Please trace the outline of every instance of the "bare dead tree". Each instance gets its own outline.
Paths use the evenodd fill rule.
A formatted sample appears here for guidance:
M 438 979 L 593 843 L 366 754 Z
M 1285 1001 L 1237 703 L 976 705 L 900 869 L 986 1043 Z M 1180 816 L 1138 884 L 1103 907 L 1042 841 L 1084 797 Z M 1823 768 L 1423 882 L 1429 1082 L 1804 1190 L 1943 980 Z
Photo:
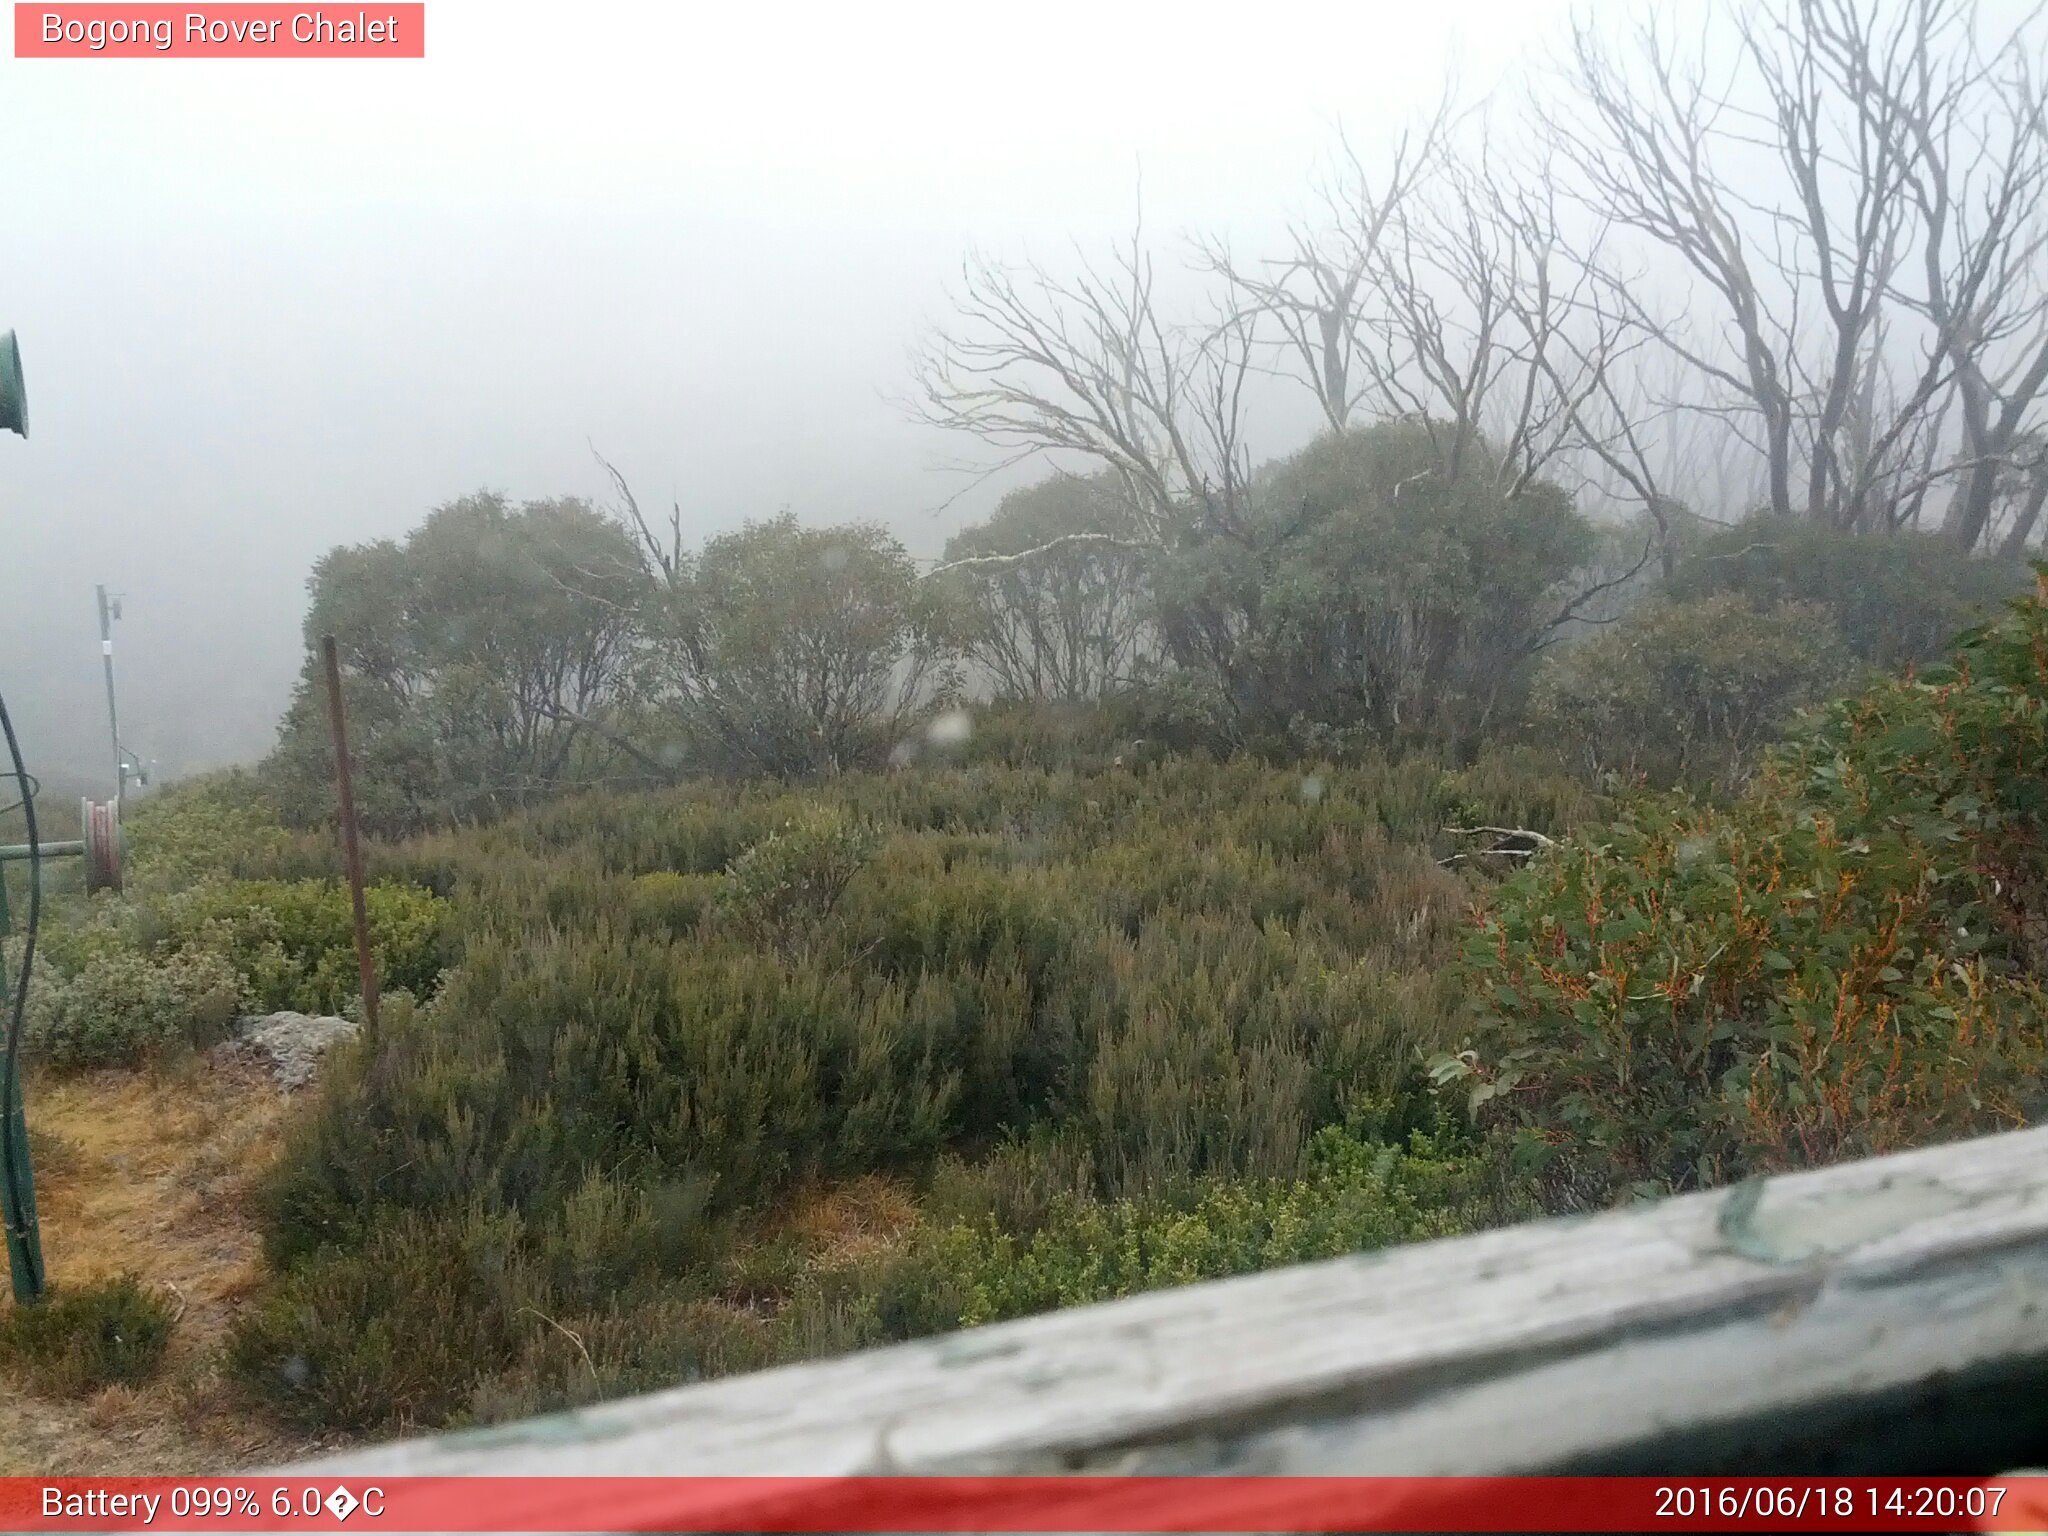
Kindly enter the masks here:
M 1440 165 L 1455 113 L 1448 93 L 1430 119 L 1396 139 L 1385 178 L 1374 176 L 1340 132 L 1338 169 L 1316 189 L 1319 215 L 1289 227 L 1287 249 L 1280 257 L 1240 262 L 1222 241 L 1205 240 L 1200 247 L 1204 263 L 1225 283 L 1234 312 L 1267 318 L 1273 326 L 1277 365 L 1310 387 L 1329 429 L 1341 430 L 1352 424 L 1368 396 L 1364 354 L 1377 340 L 1366 333 L 1376 269 L 1390 224 Z
M 1128 552 L 1153 550 L 1159 546 L 1149 541 L 1137 541 L 1099 532 L 1078 532 L 1058 536 L 1030 549 L 1016 552 L 967 556 L 938 563 L 925 573 L 929 577 L 964 571 L 995 571 L 1023 566 L 1043 556 L 1079 547 L 1087 547 Z
M 1693 373 L 1695 410 L 1721 416 L 1760 456 L 1768 510 L 1847 530 L 1913 526 L 1934 486 L 1953 486 L 1946 527 L 1967 548 L 1982 544 L 1999 475 L 2048 381 L 2048 313 L 2039 278 L 2044 158 L 2038 73 L 2026 23 L 1986 53 L 1971 0 L 1762 0 L 1682 49 L 1652 16 L 1618 49 L 1584 22 L 1575 29 L 1569 69 L 1574 105 L 1544 114 L 1589 206 L 1680 266 L 1714 301 L 1717 323 L 1702 330 L 1654 307 L 1649 284 L 1609 284 L 1611 299 Z
M 1248 512 L 1250 459 L 1245 440 L 1245 386 L 1254 369 L 1260 316 L 1224 306 L 1204 325 L 1175 322 L 1163 314 L 1141 221 L 1105 264 L 1081 258 L 1074 275 L 1060 278 L 1038 263 L 1007 264 L 976 256 L 965 264 L 950 323 L 931 332 L 914 362 L 916 412 L 923 421 L 1017 454 L 1076 457 L 1112 473 L 1136 515 L 1137 533 L 1161 546 L 1190 527 L 1242 538 Z
M 1423 126 L 1397 139 L 1385 177 L 1370 174 L 1347 139 L 1342 144 L 1343 175 L 1322 189 L 1320 221 L 1291 226 L 1284 255 L 1246 264 L 1215 240 L 1202 246 L 1205 264 L 1225 282 L 1237 312 L 1271 317 L 1273 368 L 1308 387 L 1330 428 L 1342 429 L 1361 419 L 1403 419 L 1419 424 L 1437 446 L 1440 472 L 1456 478 L 1481 462 L 1510 498 L 1577 448 L 1578 413 L 1637 339 L 1619 313 L 1588 301 L 1601 250 L 1599 230 L 1567 230 L 1556 177 L 1540 157 L 1509 165 L 1497 160 L 1482 118 L 1474 147 L 1458 147 L 1459 116 L 1447 100 Z
M 2028 469 L 2021 453 L 2048 378 L 2048 295 L 2040 269 L 2048 243 L 2042 204 L 2048 189 L 2048 124 L 2044 119 L 2038 49 L 2023 24 L 1986 54 L 1978 46 L 1975 7 L 1960 0 L 1919 0 L 1913 9 L 1918 30 L 1908 67 L 1894 78 L 1866 67 L 1843 16 L 1831 14 L 1825 24 L 1848 68 L 1883 92 L 1903 137 L 1908 186 L 1920 223 L 1921 288 L 1905 299 L 1932 324 L 1955 380 L 1961 469 L 1944 517 L 1944 531 L 1968 549 L 1984 540 L 2002 484 Z M 1832 0 L 1831 13 L 1847 10 L 1847 0 Z
M 1999 488 L 2011 509 L 2011 516 L 2004 529 L 1999 546 L 2001 555 L 2009 559 L 2024 558 L 2043 519 L 2044 508 L 2048 508 L 2048 432 L 2038 431 L 2023 434 L 2012 450 L 2013 463 Z
M 632 529 L 637 539 L 648 574 L 669 588 L 677 587 L 686 570 L 687 556 L 682 534 L 682 517 L 679 501 L 673 501 L 665 537 L 658 536 L 645 515 L 623 473 L 592 444 L 591 451 L 611 482 L 619 504 L 615 514 Z
M 1548 107 L 1541 116 L 1546 135 L 1578 172 L 1586 202 L 1614 226 L 1637 233 L 1677 258 L 1719 300 L 1735 332 L 1737 357 L 1692 337 L 1682 322 L 1651 307 L 1644 284 L 1616 282 L 1607 288 L 1613 302 L 1692 368 L 1719 399 L 1738 398 L 1756 417 L 1771 510 L 1789 516 L 1792 505 L 1792 397 L 1784 359 L 1788 338 L 1772 329 L 1771 314 L 1760 292 L 1746 235 L 1712 154 L 1725 106 L 1709 85 L 1702 65 L 1679 57 L 1654 19 L 1636 29 L 1631 55 L 1622 57 L 1585 21 L 1575 25 L 1570 72 L 1575 99 L 1568 108 Z
M 1602 299 L 1604 236 L 1598 225 L 1569 229 L 1556 177 L 1546 164 L 1503 162 L 1484 135 L 1466 155 L 1445 153 L 1429 190 L 1397 210 L 1374 274 L 1379 307 L 1373 318 L 1372 401 L 1379 415 L 1418 421 L 1436 445 L 1440 471 L 1452 479 L 1483 470 L 1504 499 L 1517 497 L 1539 478 L 1577 479 L 1589 449 L 1600 458 L 1640 459 L 1643 450 L 1593 428 L 1602 396 L 1618 397 L 1621 378 L 1645 339 L 1627 315 Z M 1626 481 L 1654 515 L 1662 500 L 1639 467 Z

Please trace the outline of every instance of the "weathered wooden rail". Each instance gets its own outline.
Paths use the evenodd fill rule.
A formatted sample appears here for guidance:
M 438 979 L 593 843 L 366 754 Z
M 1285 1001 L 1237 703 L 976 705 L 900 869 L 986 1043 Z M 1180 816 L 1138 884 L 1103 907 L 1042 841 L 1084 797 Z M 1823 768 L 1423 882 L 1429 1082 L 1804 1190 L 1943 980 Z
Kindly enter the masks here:
M 298 1469 L 328 1475 L 1030 1473 L 1060 1471 L 1420 1474 L 1527 1472 L 1980 1473 L 2048 1459 L 2048 1128 L 1875 1159 L 1577 1220 L 1547 1222 L 1151 1294 L 926 1341 L 659 1393 L 518 1424 L 358 1450 Z

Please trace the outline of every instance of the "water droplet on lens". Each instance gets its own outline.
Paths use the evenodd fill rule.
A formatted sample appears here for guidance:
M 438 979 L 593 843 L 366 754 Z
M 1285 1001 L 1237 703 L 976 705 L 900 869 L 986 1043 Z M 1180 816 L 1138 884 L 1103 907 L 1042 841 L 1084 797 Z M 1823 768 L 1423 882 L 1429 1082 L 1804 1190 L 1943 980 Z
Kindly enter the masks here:
M 972 736 L 973 724 L 971 715 L 964 708 L 946 712 L 933 720 L 927 730 L 927 739 L 934 747 L 950 747 L 965 743 Z

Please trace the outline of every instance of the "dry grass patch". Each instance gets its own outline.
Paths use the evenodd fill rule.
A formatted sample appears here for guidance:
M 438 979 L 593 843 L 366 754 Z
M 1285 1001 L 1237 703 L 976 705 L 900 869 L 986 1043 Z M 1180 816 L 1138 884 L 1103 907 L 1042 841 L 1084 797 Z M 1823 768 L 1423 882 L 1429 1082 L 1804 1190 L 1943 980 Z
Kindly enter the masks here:
M 830 1268 L 842 1267 L 889 1250 L 916 1221 L 918 1213 L 913 1194 L 904 1184 L 880 1175 L 866 1175 L 839 1184 L 809 1189 L 799 1194 L 786 1220 L 785 1231 L 804 1245 L 817 1265 Z
M 83 1401 L 58 1402 L 9 1381 L 0 1406 L 0 1473 L 205 1473 L 282 1458 L 304 1450 L 247 1409 L 218 1372 L 216 1355 L 243 1297 L 262 1280 L 261 1238 L 250 1187 L 276 1156 L 294 1101 L 254 1066 L 194 1058 L 157 1071 L 111 1071 L 30 1081 L 25 1092 L 37 1166 L 38 1202 L 48 1273 L 59 1292 L 131 1272 L 162 1293 L 175 1317 L 162 1376 L 148 1383 L 110 1387 Z

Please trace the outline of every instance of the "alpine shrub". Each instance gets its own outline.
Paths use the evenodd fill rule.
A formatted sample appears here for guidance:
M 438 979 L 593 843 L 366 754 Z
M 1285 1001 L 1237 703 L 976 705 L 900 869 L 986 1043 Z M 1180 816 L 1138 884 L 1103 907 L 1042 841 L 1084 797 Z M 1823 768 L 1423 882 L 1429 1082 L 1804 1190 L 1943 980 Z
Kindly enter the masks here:
M 84 1396 L 108 1386 L 144 1382 L 160 1369 L 175 1321 L 167 1302 L 132 1276 L 122 1276 L 80 1288 L 56 1288 L 36 1303 L 18 1304 L 0 1316 L 0 1364 L 17 1369 L 32 1389 L 50 1396 Z
M 1528 1163 L 1552 1168 L 1552 1197 L 1567 1204 L 1638 1190 L 1680 1189 L 2028 1122 L 2041 1110 L 2048 1004 L 2040 984 L 2048 949 L 2048 566 L 2039 592 L 1998 624 L 1963 636 L 1954 665 L 1875 686 L 1832 707 L 1807 734 L 1772 757 L 1752 792 L 1724 810 L 1676 799 L 1648 800 L 1615 824 L 1576 836 L 1506 885 L 1465 948 L 1459 974 L 1480 1010 L 1469 1050 L 1437 1061 L 1439 1080 L 1469 1084 L 1471 1106 L 1514 1125 Z

